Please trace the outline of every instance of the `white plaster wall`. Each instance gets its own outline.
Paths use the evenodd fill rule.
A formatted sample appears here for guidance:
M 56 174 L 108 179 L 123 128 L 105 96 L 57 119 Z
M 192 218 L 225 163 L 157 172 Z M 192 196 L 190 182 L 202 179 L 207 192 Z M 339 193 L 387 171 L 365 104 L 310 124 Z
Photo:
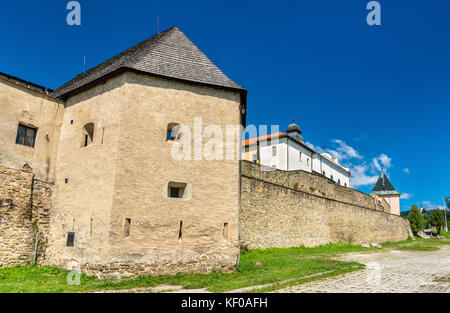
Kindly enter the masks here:
M 324 157 L 322 157 L 322 171 L 325 171 L 325 175 L 326 177 L 331 179 L 331 174 L 333 177 L 333 181 L 338 182 L 340 179 L 340 184 L 343 186 L 350 186 L 350 180 L 346 173 L 332 162 L 332 161 Z
M 311 173 L 311 166 L 312 152 L 306 149 L 297 143 L 289 140 L 288 148 L 289 154 L 289 158 L 288 162 L 289 170 L 303 170 Z M 300 159 L 300 152 L 302 153 L 301 160 Z

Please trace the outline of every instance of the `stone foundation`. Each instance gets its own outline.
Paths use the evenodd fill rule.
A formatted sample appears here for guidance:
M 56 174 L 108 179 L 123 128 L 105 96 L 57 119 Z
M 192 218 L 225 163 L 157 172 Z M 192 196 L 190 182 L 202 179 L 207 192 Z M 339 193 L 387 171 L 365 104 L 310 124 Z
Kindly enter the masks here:
M 39 241 L 37 257 L 38 261 L 45 258 L 46 240 L 48 233 L 49 217 L 51 205 L 52 185 L 48 183 L 34 180 L 34 176 L 31 170 L 27 168 L 23 170 L 14 169 L 0 166 L 0 267 L 4 267 L 18 265 L 29 265 L 33 262 L 36 239 L 36 233 L 39 232 Z
M 228 263 L 220 264 L 208 262 L 201 262 L 193 261 L 191 262 L 166 262 L 168 263 L 161 262 L 149 264 L 147 263 L 117 263 L 95 264 L 86 264 L 81 267 L 82 271 L 88 275 L 94 275 L 100 278 L 107 277 L 117 277 L 115 278 L 123 277 L 127 278 L 140 276 L 141 275 L 165 275 L 188 274 L 206 274 L 215 271 L 232 272 L 236 270 L 236 266 L 232 266 Z

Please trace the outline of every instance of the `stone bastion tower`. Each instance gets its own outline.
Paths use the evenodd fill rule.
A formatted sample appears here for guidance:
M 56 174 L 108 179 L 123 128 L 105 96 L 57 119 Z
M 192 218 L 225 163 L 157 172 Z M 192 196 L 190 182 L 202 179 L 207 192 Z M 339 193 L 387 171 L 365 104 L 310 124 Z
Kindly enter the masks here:
M 198 137 L 194 136 L 194 121 L 201 118 L 204 128 L 211 124 L 225 131 L 227 125 L 245 126 L 247 91 L 229 78 L 176 27 L 172 27 L 81 74 L 54 91 L 5 74 L 0 76 L 0 144 L 0 235 L 0 265 L 29 264 L 33 258 L 35 241 L 39 238 L 37 263 L 67 267 L 78 266 L 86 272 L 102 276 L 112 274 L 132 276 L 142 273 L 155 274 L 204 273 L 213 270 L 234 270 L 239 260 L 238 228 L 240 169 L 239 160 L 174 159 L 171 152 L 181 137 L 176 126 L 183 126 L 192 131 L 192 138 L 183 132 L 183 140 L 190 138 L 204 145 L 209 139 L 202 131 Z M 44 200 L 34 194 L 43 188 L 36 188 L 37 182 L 46 186 Z M 235 149 L 239 149 L 240 135 L 238 130 Z M 20 210 L 21 219 L 15 218 Z

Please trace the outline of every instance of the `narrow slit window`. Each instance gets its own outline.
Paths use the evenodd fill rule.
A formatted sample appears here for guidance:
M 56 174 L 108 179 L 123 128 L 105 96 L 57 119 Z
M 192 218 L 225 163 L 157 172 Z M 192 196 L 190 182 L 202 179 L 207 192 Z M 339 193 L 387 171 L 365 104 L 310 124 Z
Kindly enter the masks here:
M 277 154 L 277 148 L 278 147 L 274 146 L 272 148 L 272 156 L 276 156 Z
M 19 124 L 17 132 L 16 140 L 16 144 L 24 145 L 29 147 L 34 148 L 35 144 L 36 136 L 37 132 L 37 128 L 26 126 Z
M 68 232 L 67 235 L 67 239 L 66 246 L 71 247 L 73 247 L 74 246 L 75 232 Z
M 124 229 L 124 235 L 125 237 L 129 237 L 130 236 L 131 224 L 131 219 L 129 218 L 125 218 Z
M 223 235 L 224 239 L 228 240 L 229 238 L 229 225 L 228 223 L 224 223 L 223 231 Z
M 181 241 L 182 239 L 182 237 L 183 233 L 182 235 L 183 227 L 183 221 L 180 221 L 179 225 L 178 240 Z
M 101 144 L 105 143 L 104 142 L 104 139 L 105 127 L 102 128 L 102 133 Z

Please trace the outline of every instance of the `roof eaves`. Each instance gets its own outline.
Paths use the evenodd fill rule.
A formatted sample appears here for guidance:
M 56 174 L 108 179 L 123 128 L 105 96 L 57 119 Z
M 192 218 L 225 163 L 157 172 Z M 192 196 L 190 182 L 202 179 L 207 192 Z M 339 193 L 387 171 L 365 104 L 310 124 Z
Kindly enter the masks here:
M 242 88 L 243 89 L 231 87 L 189 80 L 162 75 L 139 70 L 130 67 L 122 66 L 113 71 L 102 76 L 96 79 L 70 91 L 55 97 L 65 99 L 87 90 L 116 76 L 122 74 L 126 72 L 131 72 L 144 75 L 181 82 L 188 84 L 199 85 L 216 89 L 232 91 L 238 92 L 245 96 L 245 101 L 248 92 L 246 89 Z M 245 107 L 246 109 L 246 102 Z
M 55 90 L 53 90 L 48 88 L 28 81 L 22 79 L 5 73 L 0 72 L 0 78 L 14 83 L 21 86 L 31 89 L 35 91 L 46 95 L 53 98 L 50 94 Z
M 371 194 L 378 195 L 399 195 L 401 194 L 397 191 L 372 191 Z

